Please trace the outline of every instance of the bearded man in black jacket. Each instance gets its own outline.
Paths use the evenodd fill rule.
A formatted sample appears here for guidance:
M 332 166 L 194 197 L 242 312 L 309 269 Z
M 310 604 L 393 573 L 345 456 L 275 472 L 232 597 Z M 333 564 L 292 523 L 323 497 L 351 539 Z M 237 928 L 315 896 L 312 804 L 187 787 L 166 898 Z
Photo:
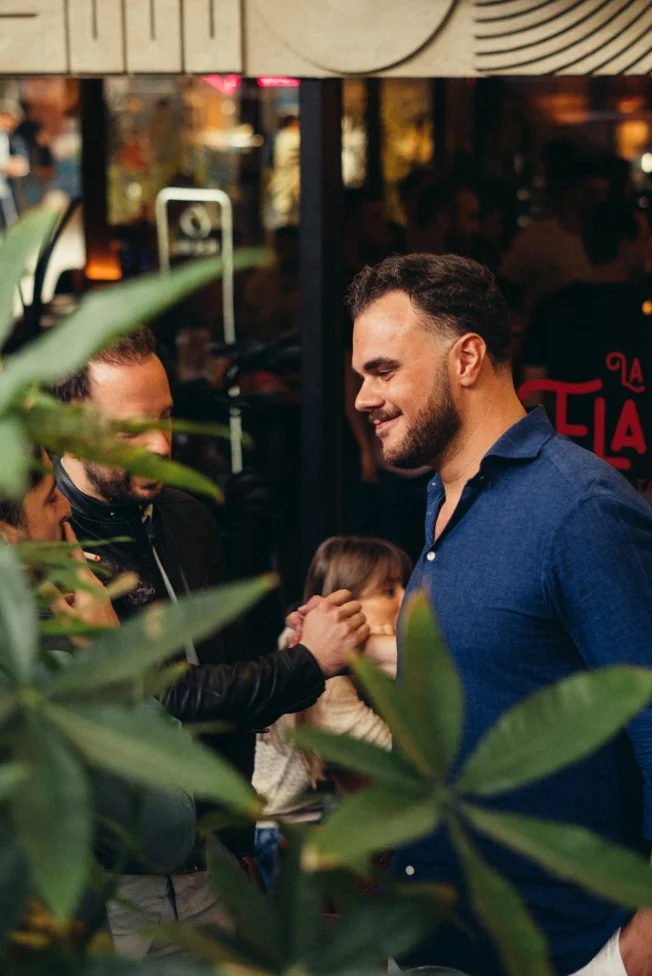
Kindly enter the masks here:
M 301 645 L 270 655 L 244 660 L 233 630 L 185 647 L 185 657 L 192 666 L 166 696 L 165 703 L 171 714 L 183 722 L 229 721 L 235 729 L 212 743 L 250 779 L 253 767 L 254 730 L 261 729 L 285 713 L 299 711 L 313 704 L 324 690 L 324 680 L 343 669 L 350 650 L 364 642 L 370 633 L 359 604 L 345 590 L 317 603 L 304 619 Z M 73 528 L 80 539 L 102 542 L 122 536 L 130 541 L 113 542 L 96 550 L 114 574 L 135 570 L 139 580 L 137 588 L 114 604 L 120 619 L 126 619 L 154 600 L 176 600 L 179 595 L 214 586 L 223 580 L 219 531 L 209 511 L 188 494 L 66 454 L 56 465 L 57 486 L 70 502 Z M 163 422 L 170 419 L 173 405 L 165 369 L 156 354 L 153 333 L 144 327 L 94 358 L 83 370 L 52 390 L 62 402 L 89 403 L 116 420 L 150 419 Z M 200 922 L 224 922 L 208 884 L 202 847 L 198 848 L 176 875 L 126 880 L 121 893 L 153 916 L 167 915 L 170 902 L 178 918 Z M 142 933 L 146 923 L 122 909 L 111 921 L 118 950 L 134 956 L 171 954 L 172 946 L 152 949 L 152 939 Z M 168 459 L 171 449 L 171 429 L 163 425 L 130 437 L 128 442 Z M 236 855 L 249 853 L 241 835 L 230 843 Z

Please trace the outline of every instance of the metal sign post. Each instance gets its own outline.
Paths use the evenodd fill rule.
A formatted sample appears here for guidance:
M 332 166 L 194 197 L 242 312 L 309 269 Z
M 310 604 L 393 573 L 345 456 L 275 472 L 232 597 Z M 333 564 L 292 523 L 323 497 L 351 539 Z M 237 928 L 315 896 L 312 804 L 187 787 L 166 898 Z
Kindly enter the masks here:
M 156 197 L 155 210 L 160 270 L 167 273 L 170 268 L 170 232 L 168 216 L 168 204 L 172 202 L 187 203 L 191 205 L 182 215 L 180 223 L 189 240 L 189 245 L 183 252 L 197 255 L 209 253 L 208 239 L 213 227 L 209 216 L 202 205 L 215 203 L 220 210 L 221 252 L 223 263 L 222 287 L 223 303 L 223 321 L 224 341 L 226 345 L 232 345 L 236 342 L 234 303 L 233 211 L 230 197 L 220 189 L 170 187 L 160 191 Z M 237 474 L 242 472 L 243 464 L 241 411 L 234 406 L 229 409 L 229 421 L 232 473 Z M 237 396 L 240 389 L 234 388 L 229 391 L 230 396 Z

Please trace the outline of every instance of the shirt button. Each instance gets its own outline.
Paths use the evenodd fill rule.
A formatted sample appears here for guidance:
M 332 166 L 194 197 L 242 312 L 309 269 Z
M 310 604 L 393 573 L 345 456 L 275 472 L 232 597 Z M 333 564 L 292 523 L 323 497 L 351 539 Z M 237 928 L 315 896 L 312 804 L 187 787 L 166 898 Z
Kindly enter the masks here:
M 412 865 L 408 865 L 407 867 L 406 865 L 405 871 L 406 875 L 411 876 L 415 875 L 415 869 Z
M 426 557 L 428 561 L 434 561 L 436 557 L 436 555 L 434 551 L 429 551 Z

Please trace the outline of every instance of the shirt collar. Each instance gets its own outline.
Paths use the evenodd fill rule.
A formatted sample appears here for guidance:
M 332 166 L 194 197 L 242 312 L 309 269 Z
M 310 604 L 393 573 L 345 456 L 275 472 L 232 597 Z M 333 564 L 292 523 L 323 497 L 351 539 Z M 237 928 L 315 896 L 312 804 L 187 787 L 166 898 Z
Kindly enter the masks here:
M 538 406 L 527 413 L 524 417 L 505 432 L 485 455 L 480 466 L 480 471 L 470 482 L 486 480 L 484 469 L 491 464 L 490 458 L 504 459 L 510 461 L 533 460 L 538 456 L 544 446 L 556 433 L 542 406 Z M 444 492 L 440 477 L 436 474 L 429 484 L 430 491 L 436 495 Z
M 482 462 L 491 457 L 502 458 L 508 460 L 532 460 L 539 455 L 543 447 L 555 434 L 555 430 L 549 420 L 543 407 L 539 406 L 532 410 L 524 417 L 505 432 L 487 453 Z

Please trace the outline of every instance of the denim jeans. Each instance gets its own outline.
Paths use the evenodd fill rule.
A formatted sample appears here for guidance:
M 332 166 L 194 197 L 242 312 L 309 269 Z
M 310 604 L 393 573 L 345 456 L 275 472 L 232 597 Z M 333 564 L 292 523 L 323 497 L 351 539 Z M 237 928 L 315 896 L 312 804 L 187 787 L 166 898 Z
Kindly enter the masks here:
M 284 835 L 276 828 L 256 828 L 255 835 L 255 860 L 257 868 L 266 891 L 272 888 L 276 879 L 278 870 L 279 847 Z

